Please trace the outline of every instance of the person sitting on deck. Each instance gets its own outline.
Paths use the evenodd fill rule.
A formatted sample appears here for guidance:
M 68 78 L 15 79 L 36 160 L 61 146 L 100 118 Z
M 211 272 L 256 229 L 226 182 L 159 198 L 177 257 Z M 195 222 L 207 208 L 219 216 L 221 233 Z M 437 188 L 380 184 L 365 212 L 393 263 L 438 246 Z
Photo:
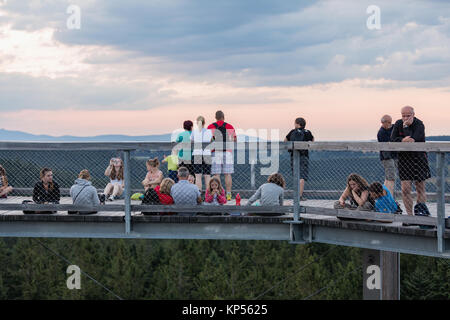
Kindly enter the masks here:
M 155 159 L 151 159 L 147 160 L 146 164 L 147 170 L 148 171 L 145 178 L 142 182 L 142 183 L 146 192 L 148 188 L 156 188 L 162 182 L 163 178 L 163 174 L 159 168 L 159 161 L 157 157 L 153 158 Z
M 7 195 L 11 192 L 13 191 L 13 187 L 8 184 L 8 178 L 7 180 L 6 170 L 0 164 L 0 198 L 7 198 Z
M 122 159 L 118 158 L 112 158 L 109 165 L 105 171 L 105 176 L 108 176 L 110 179 L 110 183 L 108 183 L 104 190 L 105 199 L 106 197 L 110 201 L 114 201 L 116 197 L 121 196 L 124 190 L 124 171 Z
M 190 205 L 194 206 L 202 203 L 201 192 L 195 184 L 189 183 L 188 179 L 189 175 L 189 170 L 185 167 L 180 167 L 178 170 L 178 176 L 179 182 L 173 185 L 170 192 L 176 205 Z M 196 213 L 185 213 L 179 213 L 179 215 L 186 216 L 195 216 Z
M 273 173 L 268 178 L 267 183 L 261 185 L 252 197 L 248 200 L 247 205 L 250 205 L 259 199 L 262 206 L 274 206 L 283 205 L 284 199 L 284 195 L 285 181 L 281 173 Z
M 375 200 L 375 211 L 385 213 L 397 213 L 401 210 L 398 205 L 394 199 L 389 189 L 384 185 L 378 182 L 373 182 L 369 187 L 370 197 Z
M 40 181 L 35 184 L 33 191 L 33 202 L 37 204 L 59 204 L 60 198 L 60 191 L 59 186 L 53 179 L 53 174 L 51 168 L 43 168 L 40 172 Z M 56 213 L 56 211 L 22 211 L 26 214 L 34 213 L 38 213 L 47 214 Z M 32 201 L 25 200 L 21 203 L 29 203 Z
M 369 193 L 369 185 L 367 181 L 362 177 L 357 174 L 353 173 L 348 176 L 347 181 L 347 186 L 341 196 L 339 200 L 334 203 L 334 209 L 355 209 L 360 210 L 369 211 L 373 210 L 374 206 L 374 202 Z M 348 198 L 350 199 L 350 203 L 345 203 Z
M 159 201 L 161 205 L 173 205 L 174 201 L 171 195 L 170 194 L 172 186 L 176 183 L 170 178 L 166 178 L 162 180 L 161 184 L 155 187 L 155 191 L 159 198 Z M 171 212 L 163 212 L 165 213 L 160 213 L 160 215 L 172 215 L 176 213 Z
M 70 195 L 72 199 L 74 205 L 97 206 L 101 203 L 96 189 L 89 180 L 90 180 L 90 174 L 88 170 L 84 169 L 80 173 L 74 184 L 70 189 Z M 83 214 L 91 214 L 98 213 L 95 211 L 80 211 L 82 212 L 74 211 L 68 211 L 69 214 L 74 214 L 78 213 Z
M 217 177 L 214 177 L 209 180 L 208 185 L 205 192 L 205 200 L 204 204 L 207 205 L 222 205 L 227 203 L 227 201 L 224 188 L 222 187 L 221 182 Z
M 174 204 L 174 200 L 170 194 L 172 186 L 176 183 L 172 179 L 168 178 L 166 178 L 162 180 L 161 184 L 155 187 L 155 190 L 158 195 L 160 203 L 164 205 L 169 205 Z

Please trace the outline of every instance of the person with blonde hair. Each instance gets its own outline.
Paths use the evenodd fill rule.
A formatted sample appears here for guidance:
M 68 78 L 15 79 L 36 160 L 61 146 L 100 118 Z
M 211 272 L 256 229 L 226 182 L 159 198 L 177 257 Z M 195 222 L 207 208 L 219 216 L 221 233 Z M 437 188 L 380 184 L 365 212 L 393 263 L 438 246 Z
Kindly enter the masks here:
M 105 188 L 103 193 L 109 201 L 114 201 L 116 197 L 121 196 L 124 190 L 124 171 L 122 159 L 118 158 L 112 158 L 109 165 L 105 171 L 105 176 L 108 176 L 110 179 L 110 181 Z
M 6 173 L 6 171 L 3 166 L 0 165 L 0 198 L 7 198 L 7 195 L 11 192 L 13 191 L 13 187 L 9 185 Z
M 367 181 L 361 176 L 355 173 L 351 173 L 347 178 L 347 185 L 339 200 L 334 203 L 334 209 L 353 209 L 369 211 L 374 209 L 374 200 L 370 196 L 369 189 L 369 185 Z M 347 199 L 349 199 L 350 203 L 346 203 Z
M 220 180 L 216 177 L 212 177 L 209 181 L 209 182 L 206 189 L 205 196 L 205 200 L 204 204 L 218 205 L 222 205 L 227 203 L 227 201 L 224 188 L 223 188 Z
M 267 183 L 261 185 L 252 197 L 248 200 L 247 205 L 251 205 L 253 203 L 260 198 L 260 204 L 264 206 L 272 206 L 283 205 L 284 199 L 284 195 L 285 181 L 283 176 L 279 173 L 272 173 L 268 178 Z
M 144 190 L 147 191 L 149 187 L 154 189 L 156 187 L 162 182 L 163 178 L 163 174 L 161 170 L 159 170 L 159 161 L 157 157 L 153 158 L 155 159 L 151 159 L 147 160 L 146 164 L 147 170 L 148 171 L 145 178 L 142 182 L 143 187 L 144 185 Z
M 96 206 L 100 204 L 99 197 L 97 193 L 97 189 L 93 186 L 90 180 L 90 174 L 88 170 L 84 169 L 79 173 L 78 177 L 75 181 L 74 185 L 70 189 L 70 195 L 72 199 L 74 205 Z M 82 211 L 80 212 L 76 211 L 69 211 L 68 214 L 77 214 L 75 213 L 85 214 L 98 213 L 95 211 L 86 212 Z
M 197 125 L 195 129 L 191 132 L 191 140 L 194 144 L 193 151 L 193 171 L 195 175 L 195 179 L 197 187 L 202 191 L 202 176 L 205 180 L 205 186 L 208 186 L 211 175 L 211 150 L 207 148 L 204 149 L 202 144 L 211 142 L 213 138 L 211 129 L 205 129 L 205 118 L 202 116 L 198 116 L 196 120 Z
M 171 195 L 171 189 L 172 187 L 175 183 L 172 179 L 168 178 L 166 178 L 162 180 L 161 184 L 155 187 L 155 190 L 158 195 L 161 204 L 164 205 L 169 205 L 174 204 L 174 201 Z

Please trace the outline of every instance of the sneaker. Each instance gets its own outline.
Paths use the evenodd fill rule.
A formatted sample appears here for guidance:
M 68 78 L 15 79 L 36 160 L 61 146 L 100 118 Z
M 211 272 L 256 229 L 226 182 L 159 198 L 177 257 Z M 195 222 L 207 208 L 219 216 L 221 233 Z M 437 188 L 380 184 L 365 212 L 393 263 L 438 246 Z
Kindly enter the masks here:
M 106 201 L 106 195 L 104 194 L 100 194 L 99 196 L 100 204 L 104 205 Z
M 300 201 L 307 201 L 308 200 L 307 197 L 303 196 L 301 196 L 300 199 Z
M 232 198 L 232 194 L 231 193 L 227 193 L 226 197 L 227 201 L 230 201 Z
M 114 201 L 114 196 L 112 195 L 107 199 L 110 201 Z
M 419 216 L 430 216 L 430 213 L 425 203 L 417 203 L 414 207 L 414 215 Z

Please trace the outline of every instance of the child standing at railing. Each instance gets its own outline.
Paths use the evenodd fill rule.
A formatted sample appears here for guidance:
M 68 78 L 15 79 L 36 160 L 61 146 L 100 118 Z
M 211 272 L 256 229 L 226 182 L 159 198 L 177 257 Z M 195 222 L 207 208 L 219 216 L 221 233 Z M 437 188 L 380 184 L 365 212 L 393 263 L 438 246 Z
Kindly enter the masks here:
M 173 150 L 171 155 L 169 156 L 164 156 L 164 158 L 162 161 L 163 163 L 167 162 L 168 170 L 168 177 L 174 181 L 176 184 L 178 181 L 178 171 L 177 173 L 178 167 L 178 161 L 177 151 L 175 150 Z

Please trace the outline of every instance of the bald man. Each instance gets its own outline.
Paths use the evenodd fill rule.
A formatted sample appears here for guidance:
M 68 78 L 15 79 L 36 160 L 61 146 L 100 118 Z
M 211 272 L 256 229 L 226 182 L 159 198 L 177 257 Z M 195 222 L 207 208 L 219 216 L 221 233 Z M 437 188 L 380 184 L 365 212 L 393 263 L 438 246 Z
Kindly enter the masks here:
M 426 203 L 425 182 L 431 176 L 426 152 L 407 152 L 398 152 L 398 165 L 399 177 L 401 181 L 402 193 L 403 202 L 408 215 L 412 215 L 413 200 L 411 194 L 413 181 L 415 184 L 417 195 L 417 202 L 414 208 L 414 215 L 430 216 Z M 425 142 L 425 128 L 423 122 L 415 117 L 414 109 L 410 106 L 406 106 L 401 109 L 402 119 L 398 120 L 394 126 L 391 137 L 392 142 L 408 143 L 421 142 Z
M 394 191 L 395 187 L 395 183 L 397 167 L 397 153 L 388 151 L 380 151 L 380 159 L 383 165 L 385 172 L 385 180 L 384 185 L 388 188 L 394 198 L 395 196 Z M 377 137 L 378 142 L 390 142 L 391 135 L 393 130 L 392 121 L 392 117 L 389 115 L 384 115 L 381 119 L 381 127 L 378 132 Z

